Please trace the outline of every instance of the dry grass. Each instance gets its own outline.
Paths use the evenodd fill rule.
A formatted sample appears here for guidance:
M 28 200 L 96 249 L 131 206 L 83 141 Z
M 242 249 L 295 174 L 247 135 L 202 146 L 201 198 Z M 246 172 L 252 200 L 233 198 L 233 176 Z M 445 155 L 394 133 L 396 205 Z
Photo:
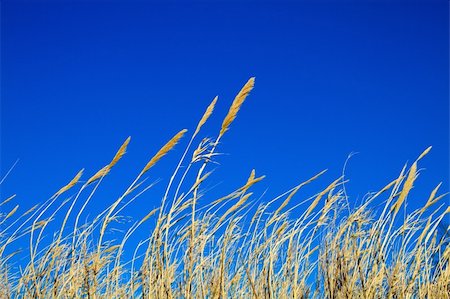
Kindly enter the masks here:
M 424 208 L 413 211 L 402 210 L 417 178 L 419 161 L 429 152 L 430 147 L 408 168 L 402 169 L 400 176 L 378 192 L 371 193 L 360 206 L 350 207 L 343 188 L 343 178 L 338 178 L 316 194 L 302 200 L 296 198 L 303 186 L 321 178 L 323 171 L 266 203 L 258 204 L 250 190 L 264 178 L 252 171 L 247 181 L 232 192 L 219 198 L 211 198 L 201 187 L 211 174 L 205 170 L 215 158 L 219 140 L 227 132 L 254 84 L 252 77 L 237 94 L 215 140 L 202 139 L 196 149 L 190 149 L 202 127 L 212 114 L 218 97 L 213 100 L 196 127 L 161 197 L 161 205 L 120 233 L 114 233 L 115 240 L 104 235 L 113 229 L 110 224 L 120 221 L 123 209 L 150 188 L 144 175 L 181 140 L 186 130 L 181 131 L 159 150 L 125 190 L 112 204 L 90 222 L 79 225 L 79 219 L 105 177 L 125 153 L 130 139 L 126 140 L 110 163 L 81 184 L 82 171 L 44 203 L 20 214 L 18 205 L 13 204 L 14 195 L 4 199 L 0 206 L 10 209 L 1 216 L 0 265 L 0 298 L 440 298 L 449 298 L 450 282 L 448 227 L 442 235 L 438 233 L 439 225 L 450 210 L 445 203 L 438 204 L 445 195 L 438 195 L 440 184 L 432 192 Z M 128 242 L 144 224 L 152 221 L 152 229 L 147 238 L 131 248 Z M 60 218 L 62 222 L 49 243 L 44 240 L 50 223 L 54 226 Z M 29 239 L 29 249 L 20 252 L 16 250 L 16 242 Z M 75 203 L 83 198 L 82 206 L 71 224 Z M 19 252 L 21 264 L 26 257 L 26 263 L 17 268 Z M 132 258 L 125 258 L 125 251 L 132 252 Z M 74 196 L 63 199 L 70 191 Z M 185 159 L 192 151 L 192 160 Z M 297 218 L 290 216 L 294 210 Z

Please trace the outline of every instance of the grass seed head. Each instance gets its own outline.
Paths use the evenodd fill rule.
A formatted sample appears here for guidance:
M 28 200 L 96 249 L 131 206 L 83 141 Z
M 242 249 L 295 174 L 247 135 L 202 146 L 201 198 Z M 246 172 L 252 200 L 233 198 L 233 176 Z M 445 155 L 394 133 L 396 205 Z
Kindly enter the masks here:
M 143 174 L 149 170 L 152 167 L 164 156 L 172 149 L 175 147 L 175 146 L 187 131 L 188 130 L 184 129 L 179 132 L 171 139 L 158 151 L 156 155 L 154 155 L 151 159 L 146 165 L 142 171 L 141 174 Z
M 230 125 L 234 120 L 236 118 L 237 114 L 246 98 L 250 92 L 253 88 L 254 86 L 255 80 L 254 76 L 248 80 L 248 81 L 240 91 L 238 94 L 235 98 L 230 108 L 228 113 L 225 118 L 222 124 L 220 133 L 219 135 L 221 136 L 228 130 Z

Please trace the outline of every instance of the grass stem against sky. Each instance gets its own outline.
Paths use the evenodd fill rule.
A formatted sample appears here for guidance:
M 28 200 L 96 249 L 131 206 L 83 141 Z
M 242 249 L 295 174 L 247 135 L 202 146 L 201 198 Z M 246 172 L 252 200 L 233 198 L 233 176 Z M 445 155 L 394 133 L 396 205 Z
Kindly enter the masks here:
M 449 158 L 449 68 L 448 1 L 264 1 L 159 2 L 148 1 L 2 1 L 1 10 L 0 298 L 21 298 L 317 298 L 448 298 L 450 281 L 448 224 Z

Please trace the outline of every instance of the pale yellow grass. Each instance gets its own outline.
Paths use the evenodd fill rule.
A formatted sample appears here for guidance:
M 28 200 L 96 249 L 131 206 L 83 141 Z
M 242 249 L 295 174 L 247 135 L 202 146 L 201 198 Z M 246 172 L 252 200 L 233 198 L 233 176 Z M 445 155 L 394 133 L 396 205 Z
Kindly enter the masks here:
M 190 148 L 213 113 L 219 97 L 214 98 L 200 119 L 188 141 L 160 199 L 160 205 L 154 208 L 147 202 L 136 202 L 154 185 L 147 182 L 147 176 L 154 176 L 150 169 L 181 142 L 187 130 L 179 131 L 155 154 L 130 183 L 100 214 L 80 225 L 80 218 L 87 216 L 85 211 L 91 201 L 96 199 L 96 191 L 112 169 L 125 155 L 130 139 L 126 139 L 109 163 L 83 182 L 83 170 L 42 204 L 21 212 L 15 195 L 8 196 L 0 204 L 7 212 L 0 217 L 0 298 L 285 298 L 449 298 L 450 286 L 449 260 L 450 256 L 448 227 L 441 227 L 450 209 L 442 200 L 447 194 L 438 194 L 441 184 L 434 189 L 421 209 L 402 209 L 414 193 L 414 186 L 419 173 L 419 163 L 432 149 L 428 147 L 409 168 L 405 166 L 398 177 L 357 205 L 345 194 L 343 177 L 325 182 L 324 171 L 312 176 L 271 200 L 258 199 L 254 194 L 262 194 L 257 187 L 264 178 L 252 170 L 247 180 L 227 194 L 213 196 L 204 186 L 214 178 L 211 163 L 215 161 L 220 140 L 230 128 L 256 81 L 251 77 L 235 97 L 215 139 L 203 138 L 195 149 Z M 143 217 L 130 224 L 122 223 L 125 207 L 135 203 L 146 210 Z M 306 195 L 304 185 L 326 186 L 311 194 Z M 135 247 L 130 244 L 132 236 L 145 236 Z M 28 249 L 20 251 L 17 245 L 28 239 Z M 60 229 L 48 231 L 55 226 Z

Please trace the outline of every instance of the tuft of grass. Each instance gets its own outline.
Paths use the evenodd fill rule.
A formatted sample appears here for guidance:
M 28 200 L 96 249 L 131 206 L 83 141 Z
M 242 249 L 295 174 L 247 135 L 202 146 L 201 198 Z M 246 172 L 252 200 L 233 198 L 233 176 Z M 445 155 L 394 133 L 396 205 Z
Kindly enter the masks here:
M 2 200 L 0 206 L 14 205 L 0 216 L 0 298 L 299 298 L 450 298 L 450 267 L 449 227 L 442 227 L 443 219 L 450 211 L 449 205 L 439 202 L 448 194 L 438 194 L 441 183 L 432 192 L 423 208 L 411 211 L 401 210 L 411 194 L 418 175 L 418 163 L 432 148 L 427 148 L 409 168 L 405 166 L 398 177 L 377 192 L 369 194 L 361 205 L 350 206 L 344 186 L 344 177 L 337 178 L 315 194 L 299 199 L 302 187 L 322 178 L 323 171 L 300 183 L 273 199 L 266 202 L 255 199 L 253 187 L 264 179 L 253 170 L 243 185 L 216 199 L 203 188 L 204 182 L 211 179 L 211 172 L 206 169 L 214 162 L 219 141 L 228 130 L 254 85 L 254 78 L 250 78 L 233 101 L 216 138 L 203 138 L 194 150 L 192 146 L 208 119 L 212 116 L 218 97 L 214 98 L 199 121 L 180 158 L 161 197 L 161 204 L 130 224 L 123 223 L 123 210 L 153 186 L 145 181 L 150 169 L 180 143 L 187 130 L 179 131 L 154 155 L 115 201 L 96 217 L 81 225 L 79 220 L 105 177 L 125 154 L 130 138 L 126 139 L 109 164 L 82 183 L 83 170 L 45 202 L 21 213 L 14 194 Z M 134 247 L 128 241 L 140 230 L 149 231 L 148 235 Z M 50 239 L 45 233 L 50 223 L 60 223 Z M 78 201 L 85 198 L 73 222 L 70 216 Z M 19 250 L 16 244 L 25 238 L 29 243 L 27 250 Z M 117 231 L 110 223 L 121 223 L 122 231 Z M 75 193 L 66 199 L 60 199 L 71 192 Z M 152 222 L 150 231 L 143 225 Z M 185 158 L 192 153 L 192 159 Z

